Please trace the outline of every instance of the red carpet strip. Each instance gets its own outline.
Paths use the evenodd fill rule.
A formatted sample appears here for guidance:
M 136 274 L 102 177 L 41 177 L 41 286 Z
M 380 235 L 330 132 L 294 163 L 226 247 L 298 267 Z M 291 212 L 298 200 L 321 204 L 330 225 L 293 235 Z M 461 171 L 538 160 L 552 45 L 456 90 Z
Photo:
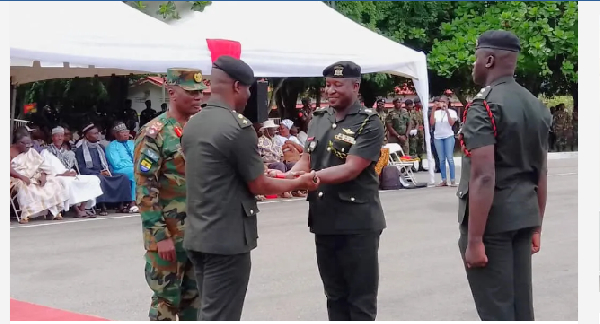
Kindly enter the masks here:
M 79 314 L 62 310 L 44 306 L 33 304 L 12 299 L 10 299 L 10 321 L 109 321 L 106 319 L 94 316 Z

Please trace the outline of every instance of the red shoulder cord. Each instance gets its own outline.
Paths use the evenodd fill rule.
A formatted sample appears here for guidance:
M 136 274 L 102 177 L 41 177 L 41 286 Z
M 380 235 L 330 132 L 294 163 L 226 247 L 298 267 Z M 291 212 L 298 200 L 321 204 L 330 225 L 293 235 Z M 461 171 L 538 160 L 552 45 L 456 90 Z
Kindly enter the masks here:
M 484 99 L 483 103 L 486 110 L 490 118 L 495 138 L 497 135 L 497 130 L 493 114 L 487 102 Z M 469 150 L 467 150 L 464 140 L 462 132 L 459 136 L 460 145 L 465 155 L 466 156 L 470 158 L 471 154 Z M 468 109 L 471 105 L 471 103 L 470 103 L 466 105 L 466 106 L 463 113 L 462 124 L 463 122 L 463 128 L 466 121 L 467 113 Z

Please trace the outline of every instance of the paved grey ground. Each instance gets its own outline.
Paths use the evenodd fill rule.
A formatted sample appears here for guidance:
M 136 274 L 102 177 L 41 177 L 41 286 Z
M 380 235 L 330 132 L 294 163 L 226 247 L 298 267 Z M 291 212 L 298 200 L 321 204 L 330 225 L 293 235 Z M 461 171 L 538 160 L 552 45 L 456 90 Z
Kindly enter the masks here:
M 11 298 L 115 320 L 145 320 L 151 293 L 143 278 L 143 254 L 139 216 L 128 216 L 124 218 L 108 218 L 81 221 L 65 220 L 60 223 L 33 220 L 27 227 L 11 224 Z M 378 320 L 478 320 L 457 249 L 456 197 L 454 188 L 425 188 L 381 193 L 388 225 L 381 239 L 380 260 L 381 275 Z M 316 265 L 313 237 L 306 227 L 306 203 L 302 201 L 261 203 L 259 218 L 259 248 L 253 252 L 253 268 L 243 316 L 243 320 L 326 320 L 325 300 Z M 540 254 L 534 256 L 534 298 L 538 320 L 577 321 L 577 159 L 550 160 L 549 199 Z M 424 173 L 419 178 L 428 178 Z

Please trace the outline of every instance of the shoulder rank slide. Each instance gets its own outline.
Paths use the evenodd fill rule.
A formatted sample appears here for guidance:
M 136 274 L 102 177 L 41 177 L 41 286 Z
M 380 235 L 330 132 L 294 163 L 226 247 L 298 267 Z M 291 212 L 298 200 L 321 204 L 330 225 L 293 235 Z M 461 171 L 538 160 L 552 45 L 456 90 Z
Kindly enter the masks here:
M 491 89 L 491 87 L 489 86 L 485 86 L 487 87 L 482 88 L 474 98 L 473 100 L 485 100 L 489 93 L 490 93 Z
M 252 124 L 243 114 L 232 111 L 238 123 L 241 128 L 245 128 L 251 126 Z
M 317 109 L 313 112 L 313 115 L 320 115 L 324 114 L 328 111 L 326 107 L 321 107 Z

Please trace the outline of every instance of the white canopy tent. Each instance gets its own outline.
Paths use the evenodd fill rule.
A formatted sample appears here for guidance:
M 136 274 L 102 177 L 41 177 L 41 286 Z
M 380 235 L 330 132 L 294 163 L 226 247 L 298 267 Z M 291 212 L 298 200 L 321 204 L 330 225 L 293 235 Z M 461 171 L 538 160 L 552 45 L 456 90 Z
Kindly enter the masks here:
M 210 64 L 210 53 L 206 45 L 200 46 L 191 43 L 189 39 L 170 32 L 170 26 L 137 10 L 120 1 L 57 1 L 21 2 L 10 2 L 10 37 L 11 81 L 14 85 L 46 79 L 137 74 L 150 72 L 163 73 L 170 67 L 179 66 L 196 65 L 200 55 L 206 57 L 206 61 Z
M 434 182 L 434 164 L 431 152 L 427 115 L 429 96 L 426 55 L 385 38 L 356 23 L 319 1 L 215 1 L 202 12 L 193 12 L 172 23 L 182 33 L 199 32 L 209 39 L 223 39 L 234 40 L 242 44 L 241 58 L 251 66 L 258 77 L 320 77 L 324 67 L 336 61 L 343 60 L 353 61 L 360 65 L 363 73 L 382 72 L 412 78 L 418 95 L 424 104 L 424 116 L 425 138 L 431 183 Z M 208 73 L 208 68 L 200 67 Z
M 212 59 L 205 39 L 230 39 L 242 44 L 242 58 L 252 67 L 257 77 L 320 77 L 324 67 L 338 60 L 351 60 L 361 65 L 363 73 L 384 72 L 411 78 L 423 103 L 428 103 L 428 81 L 425 55 L 394 42 L 359 25 L 320 2 L 214 2 L 202 12 L 192 12 L 170 26 L 120 2 L 104 2 L 65 1 L 61 2 L 10 2 L 11 84 L 20 84 L 45 79 L 137 74 L 142 73 L 163 73 L 170 67 L 199 68 L 208 76 Z M 425 134 L 429 166 L 433 166 L 427 122 L 425 122 Z M 275 27 L 275 32 L 260 27 L 263 22 Z M 307 17 L 322 24 L 307 23 Z M 426 119 L 428 106 L 424 104 L 424 115 Z M 23 20 L 37 24 L 22 24 Z M 433 168 L 429 167 L 433 183 Z M 52 21 L 40 27 L 47 19 Z

